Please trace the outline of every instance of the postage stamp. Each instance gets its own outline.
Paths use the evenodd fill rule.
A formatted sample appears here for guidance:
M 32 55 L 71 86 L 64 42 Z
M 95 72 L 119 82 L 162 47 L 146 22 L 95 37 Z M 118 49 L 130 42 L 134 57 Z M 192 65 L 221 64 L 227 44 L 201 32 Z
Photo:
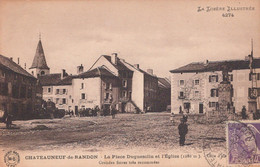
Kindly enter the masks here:
M 259 164 L 260 162 L 260 132 L 259 134 L 260 128 L 260 122 L 256 122 L 252 121 L 250 122 L 228 122 L 227 129 L 227 138 L 228 158 L 228 162 L 230 165 L 243 164 L 243 165 L 250 164 Z

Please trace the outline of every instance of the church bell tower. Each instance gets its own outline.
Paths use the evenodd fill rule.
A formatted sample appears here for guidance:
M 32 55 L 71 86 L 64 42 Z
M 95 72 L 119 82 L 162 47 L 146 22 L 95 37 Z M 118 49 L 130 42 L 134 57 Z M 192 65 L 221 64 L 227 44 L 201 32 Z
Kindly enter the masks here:
M 36 51 L 31 67 L 29 68 L 30 72 L 33 76 L 37 77 L 48 74 L 50 73 L 50 69 L 47 64 L 44 52 L 42 45 L 41 39 L 41 35 L 39 35 L 39 40 Z

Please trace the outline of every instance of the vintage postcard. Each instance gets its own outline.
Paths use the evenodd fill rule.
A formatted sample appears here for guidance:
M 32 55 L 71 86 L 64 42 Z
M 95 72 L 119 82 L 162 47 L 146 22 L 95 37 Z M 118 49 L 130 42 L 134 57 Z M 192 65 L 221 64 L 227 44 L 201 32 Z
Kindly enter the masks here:
M 259 135 L 260 127 L 260 1 L 254 0 L 130 0 L 0 0 L 0 167 L 68 167 L 72 166 L 117 167 L 176 167 L 188 166 L 209 167 L 260 166 L 260 139 Z

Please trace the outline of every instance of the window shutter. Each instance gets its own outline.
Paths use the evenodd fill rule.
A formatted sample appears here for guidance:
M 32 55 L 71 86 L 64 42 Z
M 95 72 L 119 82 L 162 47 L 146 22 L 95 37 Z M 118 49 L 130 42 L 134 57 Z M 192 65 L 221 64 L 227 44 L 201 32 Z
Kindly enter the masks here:
M 218 97 L 218 89 L 216 89 L 216 97 Z
M 218 74 L 216 77 L 216 82 L 218 82 Z
M 211 82 L 211 76 L 209 76 L 209 82 Z
M 213 89 L 211 89 L 211 97 L 213 97 Z

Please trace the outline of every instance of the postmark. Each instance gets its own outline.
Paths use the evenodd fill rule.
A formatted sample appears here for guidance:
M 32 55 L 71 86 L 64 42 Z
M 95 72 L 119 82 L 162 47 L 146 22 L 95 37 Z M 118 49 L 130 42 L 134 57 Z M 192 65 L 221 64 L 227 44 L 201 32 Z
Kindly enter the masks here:
M 227 127 L 227 140 L 228 160 L 228 164 L 235 165 L 239 165 L 259 164 L 260 162 L 260 142 L 260 132 L 259 134 L 260 128 L 260 122 L 256 122 L 250 121 L 252 122 L 228 122 Z
M 19 153 L 18 153 L 15 151 L 10 151 L 6 153 L 4 157 L 4 161 L 7 167 L 14 167 L 20 162 L 20 158 Z
M 227 165 L 226 161 L 227 157 L 226 147 L 225 130 L 225 124 L 220 124 L 216 125 L 210 125 L 208 126 L 213 126 L 205 133 L 205 137 L 203 139 L 203 151 L 204 157 L 208 163 L 211 167 L 226 167 Z

